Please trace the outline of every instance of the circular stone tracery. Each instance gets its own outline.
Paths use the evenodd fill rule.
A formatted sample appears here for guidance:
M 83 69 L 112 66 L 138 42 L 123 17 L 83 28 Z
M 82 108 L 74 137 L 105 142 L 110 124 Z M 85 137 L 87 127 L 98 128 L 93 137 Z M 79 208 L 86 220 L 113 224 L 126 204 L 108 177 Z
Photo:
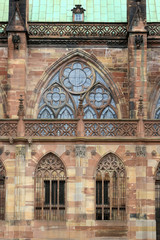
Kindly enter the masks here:
M 73 63 L 68 65 L 64 68 L 62 72 L 62 76 L 61 80 L 64 85 L 65 88 L 71 92 L 75 94 L 78 94 L 83 93 L 89 89 L 93 83 L 93 73 L 91 69 L 89 67 L 82 63 L 76 62 L 78 63 Z

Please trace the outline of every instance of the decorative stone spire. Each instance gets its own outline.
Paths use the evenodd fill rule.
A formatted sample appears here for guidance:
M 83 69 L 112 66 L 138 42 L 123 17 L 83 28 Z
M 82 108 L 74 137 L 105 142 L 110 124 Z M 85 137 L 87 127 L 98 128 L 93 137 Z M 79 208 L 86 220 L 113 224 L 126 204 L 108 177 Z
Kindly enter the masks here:
M 138 117 L 142 116 L 143 117 L 144 116 L 143 105 L 143 98 L 141 95 L 139 99 L 138 113 L 138 115 L 137 113 Z
M 18 114 L 16 114 L 20 117 L 24 117 L 25 113 L 24 111 L 24 107 L 23 103 L 24 99 L 22 97 L 24 96 L 20 95 L 19 103 L 19 107 Z
M 80 96 L 78 108 L 77 116 L 84 116 L 83 105 L 83 99 L 81 94 Z
M 133 1 L 135 0 L 129 0 L 128 11 L 128 22 L 129 24 L 128 29 L 129 31 L 133 31 L 139 29 L 146 31 L 145 27 L 146 25 L 146 4 L 145 0 L 139 0 Z M 140 23 L 143 23 L 143 27 L 142 29 L 142 24 Z

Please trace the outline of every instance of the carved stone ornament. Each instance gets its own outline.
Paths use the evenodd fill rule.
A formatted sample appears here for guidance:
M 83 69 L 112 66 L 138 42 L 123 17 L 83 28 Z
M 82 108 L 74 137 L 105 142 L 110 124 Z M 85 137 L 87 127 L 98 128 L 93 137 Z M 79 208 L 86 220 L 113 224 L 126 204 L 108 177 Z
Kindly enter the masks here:
M 75 153 L 76 157 L 79 157 L 84 158 L 86 154 L 86 146 L 84 145 L 77 145 L 75 148 Z
M 70 151 L 68 150 L 67 149 L 65 153 L 68 157 L 70 155 Z
M 157 154 L 157 153 L 154 149 L 152 152 L 152 156 L 156 156 Z
M 138 116 L 144 116 L 143 105 L 143 98 L 141 95 L 139 99 L 138 112 Z
M 91 153 L 94 157 L 96 154 L 96 150 L 92 150 Z
M 107 172 L 112 175 L 113 173 L 114 172 L 118 174 L 124 174 L 125 172 L 125 168 L 123 163 L 117 156 L 112 153 L 110 153 L 108 154 L 101 159 L 97 167 L 97 171 L 100 172 L 104 173 Z
M 10 153 L 10 151 L 8 150 L 5 151 L 6 156 L 8 156 Z
M 32 138 L 28 138 L 28 143 L 30 147 L 32 144 Z
M 128 149 L 126 152 L 126 156 L 130 156 L 131 154 L 131 153 Z
M 18 114 L 16 115 L 24 117 L 23 116 L 25 115 L 24 111 L 24 107 L 23 102 L 24 100 L 22 95 L 20 95 L 19 104 Z
M 20 40 L 20 36 L 17 34 L 13 35 L 12 36 L 12 41 L 14 45 L 14 49 L 17 50 L 19 49 Z
M 25 158 L 25 146 L 16 146 L 16 157 L 21 157 Z
M 40 177 L 47 177 L 57 179 L 65 179 L 65 169 L 64 165 L 60 159 L 55 155 L 53 153 L 49 153 L 43 157 L 39 162 L 37 166 L 35 174 Z
M 140 48 L 143 43 L 143 35 L 135 35 L 135 40 L 136 48 L 139 49 L 140 49 Z
M 136 150 L 135 148 L 136 152 L 136 157 L 146 157 L 146 146 L 136 146 Z

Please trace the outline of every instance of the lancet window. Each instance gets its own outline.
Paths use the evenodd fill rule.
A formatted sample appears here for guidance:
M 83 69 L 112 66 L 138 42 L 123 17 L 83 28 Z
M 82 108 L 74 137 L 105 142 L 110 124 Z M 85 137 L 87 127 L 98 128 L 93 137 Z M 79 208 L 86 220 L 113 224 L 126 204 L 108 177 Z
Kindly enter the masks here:
M 4 220 L 5 218 L 5 176 L 6 174 L 5 169 L 1 161 L 0 162 L 0 220 Z
M 160 240 L 160 164 L 159 164 L 156 175 L 155 188 L 155 208 L 156 224 L 156 235 L 157 235 L 156 239 L 159 240 Z
M 51 153 L 49 153 L 43 157 L 38 164 L 35 174 L 35 218 L 39 220 L 43 220 L 64 221 L 65 219 L 65 205 L 66 193 L 65 195 L 66 176 L 64 164 L 62 162 L 57 156 Z
M 101 76 L 94 68 L 85 63 L 81 61 L 74 61 L 63 66 L 55 75 L 51 80 L 46 88 L 43 93 L 40 100 L 39 107 L 38 118 L 43 118 L 52 119 L 56 118 L 61 119 L 71 119 L 76 118 L 77 110 L 79 102 L 80 96 L 83 98 L 84 114 L 84 119 L 110 119 L 117 118 L 117 110 L 115 101 L 112 94 L 111 90 L 104 79 Z
M 115 155 L 111 153 L 108 154 L 102 158 L 98 164 L 96 171 L 96 220 L 125 220 L 126 218 L 126 175 L 124 165 L 122 161 Z

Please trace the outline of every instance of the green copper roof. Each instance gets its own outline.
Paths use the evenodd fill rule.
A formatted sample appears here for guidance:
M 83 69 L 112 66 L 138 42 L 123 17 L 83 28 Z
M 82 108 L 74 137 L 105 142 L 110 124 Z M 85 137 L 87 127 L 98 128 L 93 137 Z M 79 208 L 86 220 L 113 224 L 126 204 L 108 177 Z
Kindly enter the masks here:
M 160 22 L 160 0 L 146 0 L 147 6 L 147 22 Z
M 9 0 L 0 0 L 0 21 L 4 21 L 2 22 L 7 21 L 8 21 L 8 17 L 9 7 Z
M 29 20 L 32 21 L 43 21 L 68 22 L 72 22 L 72 13 L 71 8 L 72 10 L 76 3 L 77 4 L 81 4 L 84 9 L 86 9 L 85 13 L 84 14 L 84 21 L 87 22 L 126 22 L 127 20 L 127 5 L 126 0 L 29 0 Z
M 29 0 L 29 21 L 41 21 L 46 22 L 44 21 L 55 22 L 72 22 L 72 13 L 71 9 L 77 4 L 81 4 L 83 8 L 86 8 L 84 20 L 86 22 L 127 22 L 127 0 Z M 160 0 L 146 0 L 147 6 L 147 22 L 160 22 Z M 8 21 L 9 0 L 0 0 L 0 22 Z

